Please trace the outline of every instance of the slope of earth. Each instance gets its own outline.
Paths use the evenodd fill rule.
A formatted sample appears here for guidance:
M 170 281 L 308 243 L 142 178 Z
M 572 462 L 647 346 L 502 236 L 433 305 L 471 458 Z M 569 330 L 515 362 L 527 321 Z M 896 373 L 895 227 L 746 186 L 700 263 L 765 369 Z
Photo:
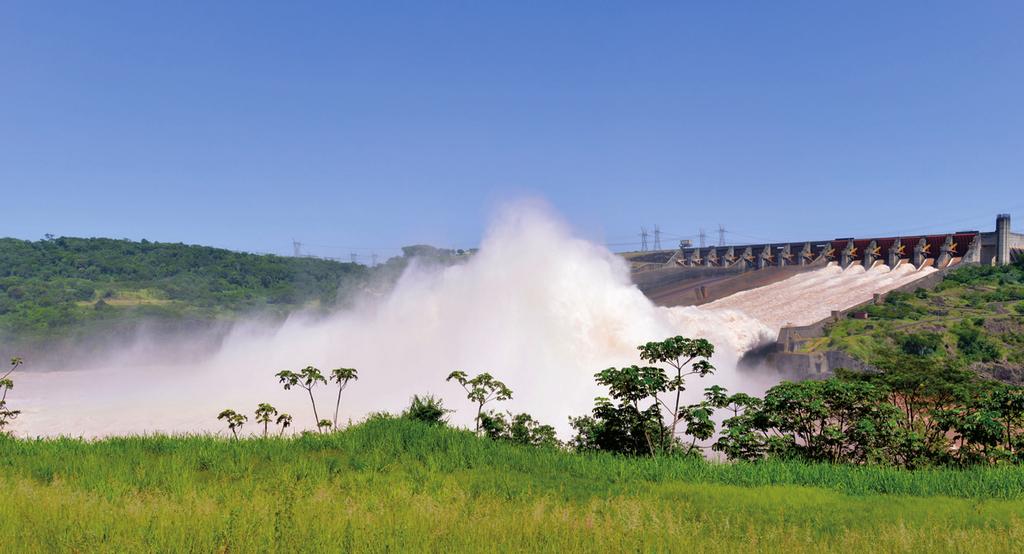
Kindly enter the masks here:
M 1023 471 L 1014 467 L 917 471 L 783 462 L 716 464 L 697 459 L 643 458 L 573 454 L 559 450 L 514 445 L 475 437 L 473 433 L 398 419 L 377 418 L 338 433 L 290 438 L 130 437 L 91 442 L 69 439 L 26 441 L 0 438 L 0 528 L 5 544 L 24 552 L 380 552 L 388 551 L 489 552 L 699 551 L 704 552 L 1020 552 L 1024 545 Z
M 808 343 L 805 350 L 813 352 L 834 349 L 842 350 L 867 363 L 889 349 L 898 349 L 908 354 L 944 357 L 1000 380 L 1017 383 L 1024 382 L 1024 263 L 1000 267 L 967 266 L 951 271 L 932 292 L 920 289 L 913 293 L 891 293 L 884 303 L 867 307 L 864 311 L 867 319 L 850 318 L 830 326 L 826 337 Z

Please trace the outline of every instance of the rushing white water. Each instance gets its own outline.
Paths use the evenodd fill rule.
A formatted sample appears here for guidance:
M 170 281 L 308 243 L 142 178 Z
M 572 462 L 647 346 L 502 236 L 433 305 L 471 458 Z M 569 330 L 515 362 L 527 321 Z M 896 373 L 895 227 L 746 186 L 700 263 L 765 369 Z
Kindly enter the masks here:
M 486 235 L 479 252 L 467 264 L 442 269 L 410 266 L 391 293 L 323 320 L 297 316 L 276 327 L 252 322 L 235 327 L 216 355 L 195 364 L 170 360 L 139 365 L 113 354 L 102 370 L 50 371 L 30 365 L 15 376 L 17 386 L 9 397 L 12 407 L 24 410 L 12 429 L 20 436 L 60 435 L 87 436 L 159 432 L 224 432 L 215 415 L 227 407 L 251 415 L 258 402 L 268 402 L 295 416 L 295 429 L 313 429 L 314 419 L 304 390 L 283 391 L 273 374 L 283 369 L 357 367 L 361 377 L 345 392 L 341 420 L 357 420 L 373 411 L 401 411 L 413 394 L 434 393 L 458 411 L 451 421 L 467 426 L 474 412 L 457 384 L 444 382 L 448 373 L 457 369 L 473 374 L 487 370 L 513 388 L 515 398 L 494 408 L 528 412 L 566 433 L 568 416 L 588 413 L 594 397 L 602 393 L 593 382 L 593 373 L 609 366 L 638 363 L 636 345 L 676 335 L 707 338 L 716 345 L 716 375 L 692 387 L 691 400 L 712 383 L 737 391 L 760 393 L 771 382 L 757 382 L 735 371 L 737 359 L 751 348 L 775 339 L 779 326 L 812 322 L 932 272 L 903 266 L 897 270 L 829 267 L 735 295 L 701 307 L 657 308 L 631 283 L 625 261 L 601 247 L 573 237 L 565 226 L 537 205 L 524 204 L 505 210 Z M 324 385 L 316 394 L 320 417 L 332 417 L 336 389 Z M 258 431 L 251 421 L 243 431 Z
M 17 387 L 9 400 L 24 412 L 13 428 L 21 436 L 51 435 L 96 436 L 134 433 L 223 431 L 215 415 L 226 407 L 250 414 L 259 402 L 268 402 L 295 415 L 295 428 L 311 429 L 314 421 L 304 390 L 282 391 L 273 374 L 314 364 L 325 371 L 338 366 L 359 368 L 360 379 L 350 386 L 343 401 L 342 419 L 358 419 L 372 411 L 400 411 L 412 394 L 433 393 L 445 398 L 449 407 L 459 409 L 452 421 L 468 425 L 473 410 L 457 384 L 444 382 L 448 373 L 459 368 L 471 374 L 488 370 L 514 390 L 514 399 L 495 408 L 528 412 L 565 432 L 568 416 L 587 413 L 598 391 L 592 374 L 612 365 L 638 363 L 636 345 L 679 334 L 710 339 L 718 349 L 713 361 L 720 370 L 713 380 L 695 387 L 695 392 L 712 382 L 741 391 L 752 385 L 735 374 L 736 359 L 745 351 L 775 336 L 767 326 L 734 310 L 710 308 L 662 308 L 654 306 L 630 281 L 624 260 L 601 247 L 573 237 L 564 225 L 536 205 L 520 206 L 506 210 L 492 226 L 476 256 L 464 265 L 442 269 L 409 268 L 390 295 L 321 321 L 295 316 L 279 327 L 268 328 L 253 324 L 235 329 L 217 354 L 205 361 L 189 365 L 173 361 L 140 367 L 119 361 L 97 371 L 26 371 L 16 376 Z M 320 417 L 332 416 L 335 388 L 321 387 L 317 396 Z M 256 424 L 250 423 L 244 431 L 255 432 Z
M 867 270 L 859 264 L 852 265 L 844 270 L 831 262 L 826 268 L 800 274 L 770 285 L 737 293 L 706 305 L 710 310 L 737 309 L 760 321 L 776 332 L 785 325 L 808 325 L 828 317 L 832 311 L 846 309 L 870 300 L 875 293 L 884 293 L 919 279 L 934 272 L 934 268 L 926 267 L 919 270 L 907 263 L 891 269 L 882 264 Z

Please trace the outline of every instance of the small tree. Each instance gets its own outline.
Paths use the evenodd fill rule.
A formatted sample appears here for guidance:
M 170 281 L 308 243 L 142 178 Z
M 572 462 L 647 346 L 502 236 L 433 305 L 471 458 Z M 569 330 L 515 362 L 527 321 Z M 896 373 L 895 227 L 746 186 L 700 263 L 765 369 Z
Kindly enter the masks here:
M 247 420 L 247 416 L 238 413 L 231 409 L 225 409 L 217 417 L 218 420 L 225 420 L 235 439 L 238 440 L 238 430 L 241 429 L 244 424 Z
M 714 352 L 714 346 L 705 339 L 692 339 L 680 336 L 676 336 L 659 342 L 649 342 L 639 347 L 641 359 L 649 363 L 666 363 L 674 369 L 676 374 L 668 383 L 668 391 L 675 391 L 674 405 L 670 410 L 671 421 L 670 428 L 671 437 L 675 439 L 677 426 L 680 421 L 686 420 L 691 428 L 696 420 L 702 421 L 706 418 L 710 422 L 710 415 L 705 408 L 699 408 L 696 412 L 692 409 L 680 411 L 681 394 L 685 389 L 685 378 L 694 375 L 704 377 L 713 372 L 714 368 L 709 361 Z
M 338 393 L 334 415 L 333 424 L 334 429 L 337 429 L 337 424 L 343 390 L 346 388 L 350 381 L 358 380 L 358 371 L 353 368 L 336 368 L 331 371 L 330 380 L 338 385 Z
M 598 384 L 608 387 L 610 396 L 619 402 L 617 404 L 604 397 L 595 399 L 596 404 L 592 412 L 594 422 L 583 425 L 596 433 L 596 443 L 599 449 L 628 454 L 642 454 L 653 455 L 668 448 L 673 436 L 667 432 L 661 409 L 662 403 L 657 395 L 667 390 L 669 379 L 661 368 L 646 366 L 642 367 L 634 365 L 622 368 L 609 368 L 594 375 Z
M 10 376 L 23 362 L 20 357 L 13 357 L 10 361 L 10 368 L 0 378 L 0 434 L 9 423 L 20 415 L 20 410 L 12 410 L 7 407 L 6 401 L 6 397 L 9 391 L 13 389 L 14 384 Z
M 285 413 L 281 413 L 276 420 L 276 424 L 280 427 L 279 436 L 283 436 L 285 429 L 289 427 L 292 424 L 293 418 L 290 414 Z
M 307 366 L 297 373 L 292 371 L 286 370 L 280 372 L 276 375 L 286 391 L 297 385 L 306 390 L 310 398 L 314 414 L 314 418 L 319 428 L 320 419 L 317 411 L 314 397 L 312 393 L 313 388 L 319 383 L 326 384 L 326 379 L 318 369 L 312 366 Z
M 260 403 L 255 412 L 255 422 L 264 424 L 263 437 L 267 437 L 269 424 L 278 413 L 278 411 L 271 405 L 267 403 Z
M 330 429 L 331 429 L 333 424 L 331 420 L 327 419 L 321 419 L 317 424 L 318 429 L 321 433 L 325 432 Z
M 464 371 L 454 371 L 445 379 L 448 381 L 455 380 L 466 390 L 468 399 L 477 404 L 478 408 L 475 420 L 475 431 L 479 434 L 481 423 L 481 416 L 484 405 L 492 401 L 500 401 L 512 399 L 512 391 L 503 383 L 495 379 L 488 373 L 482 373 L 470 379 Z

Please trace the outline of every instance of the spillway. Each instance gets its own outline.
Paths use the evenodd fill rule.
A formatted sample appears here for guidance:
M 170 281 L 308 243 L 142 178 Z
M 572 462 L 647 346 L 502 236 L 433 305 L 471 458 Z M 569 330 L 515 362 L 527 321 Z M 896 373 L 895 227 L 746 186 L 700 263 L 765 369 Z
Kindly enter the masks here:
M 874 294 L 885 293 L 913 282 L 935 272 L 933 267 L 916 268 L 909 264 L 902 264 L 893 269 L 881 264 L 868 270 L 856 264 L 843 269 L 833 262 L 820 269 L 800 274 L 772 284 L 740 292 L 704 305 L 700 308 L 714 310 L 731 309 L 739 311 L 763 323 L 775 332 L 785 326 L 797 326 L 808 325 L 826 318 L 835 310 L 845 310 L 872 299 Z

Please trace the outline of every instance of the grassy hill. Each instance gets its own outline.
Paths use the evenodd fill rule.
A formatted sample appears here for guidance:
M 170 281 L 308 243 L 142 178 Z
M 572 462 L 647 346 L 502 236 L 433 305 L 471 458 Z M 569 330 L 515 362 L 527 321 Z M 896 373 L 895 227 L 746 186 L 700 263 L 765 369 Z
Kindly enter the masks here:
M 320 259 L 248 254 L 204 246 L 97 238 L 60 238 L 37 241 L 0 239 L 0 338 L 11 340 L 54 338 L 96 329 L 115 323 L 145 318 L 180 320 L 210 320 L 233 317 L 244 312 L 265 311 L 280 314 L 302 307 L 331 307 L 339 301 L 338 287 L 364 282 L 370 270 L 364 266 Z
M 968 266 L 954 270 L 933 291 L 919 290 L 914 293 L 894 293 L 889 295 L 884 303 L 866 308 L 868 319 L 847 319 L 831 326 L 827 336 L 808 345 L 808 350 L 838 349 L 846 351 L 865 361 L 870 361 L 887 348 L 894 348 L 910 354 L 951 358 L 964 365 L 1004 380 L 1019 382 L 1024 378 L 1024 263 L 1001 267 Z
M 695 459 L 631 458 L 522 446 L 475 437 L 473 433 L 398 419 L 375 419 L 335 434 L 235 441 L 216 437 L 127 437 L 91 442 L 69 439 L 26 441 L 0 437 L 0 534 L 20 551 L 159 552 L 481 552 L 685 551 L 858 552 L 1019 552 L 1024 546 L 1024 471 L 1016 467 L 905 471 L 888 468 L 778 462 L 718 464 Z

